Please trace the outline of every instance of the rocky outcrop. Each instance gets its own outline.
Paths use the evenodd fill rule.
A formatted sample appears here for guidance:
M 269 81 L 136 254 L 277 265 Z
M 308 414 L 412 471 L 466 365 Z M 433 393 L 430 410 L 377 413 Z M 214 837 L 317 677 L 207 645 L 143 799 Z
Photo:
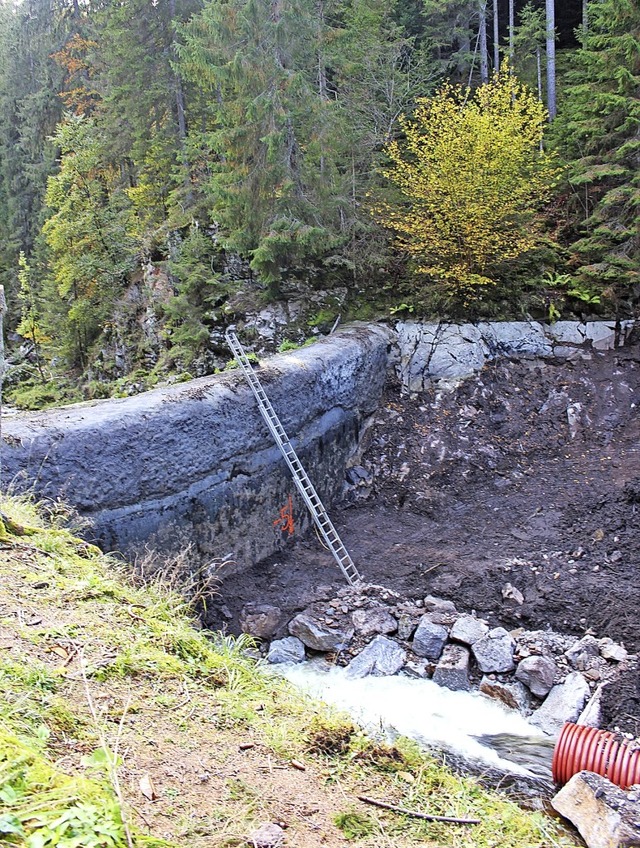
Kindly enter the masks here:
M 200 562 L 216 562 L 220 575 L 241 569 L 280 549 L 287 538 L 279 513 L 292 500 L 295 533 L 304 532 L 309 523 L 307 512 L 296 494 L 286 466 L 260 416 L 253 395 L 239 372 L 231 372 L 122 399 L 75 405 L 63 409 L 18 416 L 3 422 L 2 461 L 4 479 L 41 497 L 63 498 L 89 523 L 88 534 L 106 549 L 132 553 L 146 546 L 165 554 L 179 551 L 190 541 Z M 322 496 L 329 504 L 341 489 L 347 463 L 357 446 L 364 419 L 376 409 L 385 379 L 390 333 L 383 327 L 364 325 L 347 328 L 306 348 L 266 360 L 259 369 L 267 394 Z
M 412 392 L 423 392 L 434 380 L 447 381 L 459 381 L 479 372 L 486 363 L 500 357 L 565 359 L 587 354 L 591 349 L 599 351 L 608 350 L 623 344 L 633 329 L 634 321 L 624 321 L 617 325 L 615 321 L 578 322 L 564 321 L 548 324 L 532 321 L 455 324 L 406 321 L 397 324 L 399 355 L 397 366 L 398 376 L 405 387 Z

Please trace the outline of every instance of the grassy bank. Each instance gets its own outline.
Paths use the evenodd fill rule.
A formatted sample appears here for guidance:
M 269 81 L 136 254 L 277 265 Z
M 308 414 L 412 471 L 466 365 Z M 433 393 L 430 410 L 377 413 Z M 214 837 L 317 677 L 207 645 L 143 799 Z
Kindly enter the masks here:
M 497 846 L 567 846 L 574 843 L 546 817 L 524 812 L 500 795 L 482 791 L 473 780 L 455 777 L 407 742 L 389 746 L 368 739 L 347 720 L 298 695 L 286 684 L 265 675 L 247 653 L 247 643 L 200 632 L 182 596 L 159 582 L 137 586 L 119 563 L 42 519 L 27 503 L 6 499 L 1 506 L 5 517 L 0 538 L 0 843 L 31 848 L 126 846 L 245 846 L 251 830 L 268 821 L 283 826 L 287 846 Z M 480 818 L 478 826 L 431 823 L 364 805 L 357 796 L 363 794 L 434 815 Z

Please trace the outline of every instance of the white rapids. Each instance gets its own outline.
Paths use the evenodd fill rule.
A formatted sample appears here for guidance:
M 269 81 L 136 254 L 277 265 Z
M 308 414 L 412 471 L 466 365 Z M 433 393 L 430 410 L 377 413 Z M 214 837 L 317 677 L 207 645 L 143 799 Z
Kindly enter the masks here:
M 499 751 L 489 746 L 493 737 L 511 742 L 508 747 L 518 748 L 520 739 L 523 749 L 532 744 L 548 750 L 550 740 L 518 713 L 479 693 L 451 691 L 427 679 L 418 679 L 400 675 L 385 677 L 369 676 L 357 679 L 347 678 L 344 668 L 330 665 L 322 660 L 275 667 L 276 671 L 309 695 L 348 713 L 355 722 L 371 735 L 402 735 L 413 739 L 425 747 L 449 750 L 467 760 L 516 774 L 531 776 L 533 771 L 500 755 Z M 477 737 L 484 737 L 485 745 Z

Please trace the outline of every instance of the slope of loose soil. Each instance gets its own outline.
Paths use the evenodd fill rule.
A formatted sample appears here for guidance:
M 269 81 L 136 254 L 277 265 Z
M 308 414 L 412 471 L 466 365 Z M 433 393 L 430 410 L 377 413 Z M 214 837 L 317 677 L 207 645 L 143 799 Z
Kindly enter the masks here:
M 252 829 L 267 821 L 284 827 L 286 846 L 335 848 L 347 844 L 369 848 L 413 846 L 569 846 L 572 840 L 539 814 L 526 814 L 497 795 L 483 792 L 473 781 L 457 779 L 407 743 L 391 747 L 368 740 L 348 722 L 299 697 L 286 684 L 266 677 L 246 654 L 246 646 L 195 630 L 182 600 L 162 587 L 133 588 L 113 561 L 63 531 L 37 527 L 27 535 L 0 532 L 0 835 L 1 844 L 25 846 L 28 834 L 37 830 L 41 840 L 30 844 L 106 848 L 178 846 L 193 848 L 245 845 Z M 115 814 L 104 825 L 112 834 L 55 842 L 48 829 L 78 800 L 85 815 L 97 820 L 95 797 L 123 810 L 131 835 L 125 840 Z M 356 799 L 360 793 L 441 815 L 476 816 L 482 821 L 477 827 L 427 823 L 368 807 Z M 15 512 L 20 506 L 4 500 L 3 512 Z M 35 516 L 24 513 L 21 521 L 36 524 Z M 105 775 L 105 759 L 114 765 Z M 77 783 L 87 775 L 93 784 Z M 334 822 L 339 813 L 343 830 Z
M 640 347 L 636 344 L 622 350 L 581 356 L 572 362 L 500 361 L 448 392 L 435 386 L 425 396 L 407 396 L 391 385 L 366 439 L 361 464 L 374 481 L 364 502 L 347 493 L 355 505 L 334 513 L 338 530 L 366 579 L 418 599 L 430 593 L 455 601 L 457 607 L 510 627 L 545 628 L 580 635 L 588 631 L 623 642 L 630 652 L 640 651 L 640 630 L 637 617 L 640 606 Z M 294 549 L 220 587 L 234 628 L 241 605 L 248 601 L 273 601 L 289 611 L 305 606 L 323 584 L 338 588 L 342 577 L 314 539 L 300 540 Z M 640 679 L 632 667 L 617 694 L 609 692 L 605 699 L 607 723 L 640 733 Z M 525 595 L 523 605 L 502 596 L 508 582 Z M 569 425 L 568 407 L 578 422 L 573 432 Z M 320 589 L 329 598 L 332 590 Z

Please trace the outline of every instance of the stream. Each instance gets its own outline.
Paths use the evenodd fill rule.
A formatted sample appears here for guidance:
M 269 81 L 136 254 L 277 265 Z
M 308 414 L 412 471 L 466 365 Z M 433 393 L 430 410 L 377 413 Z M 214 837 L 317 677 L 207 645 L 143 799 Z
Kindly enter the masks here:
M 443 752 L 469 764 L 470 770 L 477 773 L 488 769 L 524 778 L 551 779 L 551 761 L 555 740 L 543 734 L 518 713 L 477 692 L 450 691 L 429 680 L 404 676 L 348 678 L 345 668 L 330 665 L 323 660 L 314 660 L 294 665 L 278 666 L 278 672 L 302 691 L 345 712 L 371 736 L 393 738 L 400 735 L 413 739 L 423 748 Z

